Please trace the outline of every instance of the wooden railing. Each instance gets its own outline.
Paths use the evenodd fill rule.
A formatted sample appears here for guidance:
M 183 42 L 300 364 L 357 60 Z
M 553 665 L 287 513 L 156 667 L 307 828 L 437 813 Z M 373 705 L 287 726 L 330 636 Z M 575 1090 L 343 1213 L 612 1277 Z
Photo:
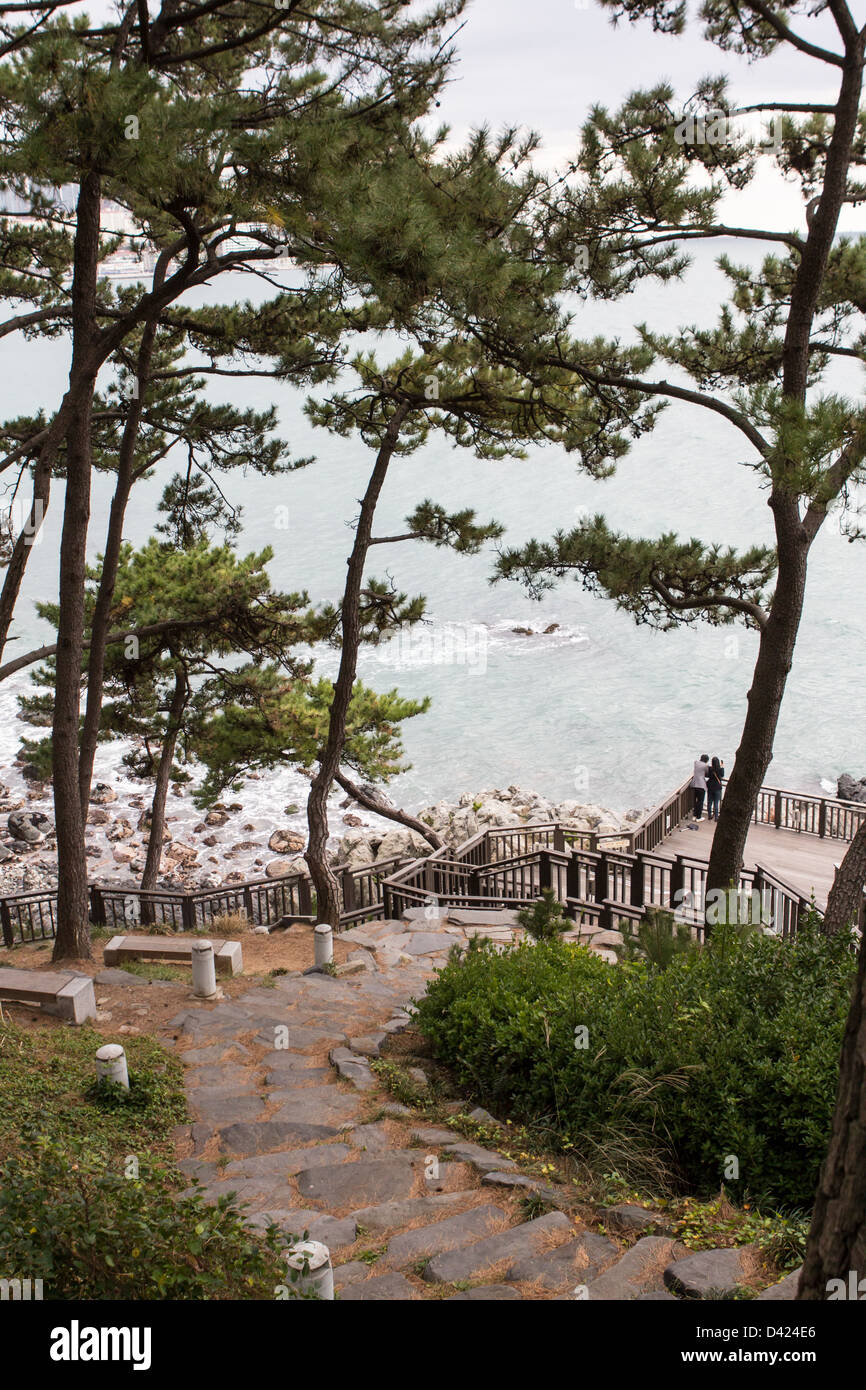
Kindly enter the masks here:
M 693 791 L 689 779 L 632 829 L 603 836 L 550 822 L 482 830 L 454 850 L 445 846 L 424 857 L 409 861 L 400 858 L 340 871 L 344 908 L 340 925 L 347 926 L 375 917 L 401 918 L 408 909 L 434 904 L 463 908 L 521 907 L 536 901 L 543 889 L 550 886 L 576 923 L 611 927 L 620 919 L 638 921 L 650 905 L 672 909 L 702 932 L 706 862 L 689 856 L 663 857 L 654 853 L 663 840 L 692 813 Z M 208 930 L 215 919 L 237 916 L 255 924 L 272 925 L 286 920 L 313 921 L 309 878 L 298 874 L 191 892 L 91 887 L 91 922 L 120 931 L 141 924 L 177 931 Z M 755 823 L 842 841 L 852 840 L 866 816 L 866 805 L 763 787 L 758 795 L 753 818 Z M 56 893 L 32 892 L 0 898 L 0 924 L 4 945 L 51 939 L 56 931 Z M 764 867 L 741 873 L 740 892 L 757 892 L 782 936 L 796 931 L 808 901 Z
M 217 888 L 187 892 L 162 889 L 149 891 L 93 885 L 90 889 L 90 920 L 93 925 L 119 932 L 145 926 L 188 932 L 208 930 L 218 918 L 237 917 L 256 925 L 275 925 L 284 921 L 312 921 L 314 916 L 309 878 L 297 873 L 273 879 L 263 878 Z M 4 945 L 10 947 L 21 943 L 52 939 L 56 933 L 56 892 L 44 891 L 13 895 L 0 899 L 0 925 Z M 344 900 L 343 926 L 383 915 L 383 880 L 406 860 L 398 857 L 375 864 L 343 869 L 339 874 Z

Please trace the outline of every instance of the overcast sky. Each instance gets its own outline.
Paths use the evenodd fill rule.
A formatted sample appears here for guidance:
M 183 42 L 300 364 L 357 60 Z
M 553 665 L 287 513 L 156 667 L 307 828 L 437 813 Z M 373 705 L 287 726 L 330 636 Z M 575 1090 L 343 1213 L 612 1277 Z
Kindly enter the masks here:
M 760 100 L 835 101 L 838 70 L 786 47 L 771 58 L 751 65 L 702 40 L 699 24 L 692 24 L 681 38 L 654 34 L 649 22 L 611 24 L 609 14 L 592 0 L 471 0 L 456 44 L 459 57 L 439 114 L 453 127 L 455 138 L 484 121 L 495 129 L 514 123 L 534 128 L 544 137 L 545 163 L 560 164 L 574 147 L 577 134 L 590 106 L 598 102 L 613 108 L 628 92 L 668 79 L 681 101 L 691 94 L 700 77 L 725 72 L 732 78 L 734 95 L 742 105 Z M 803 224 L 803 203 L 797 188 L 770 173 L 738 201 L 741 218 L 758 216 L 784 228 Z M 810 40 L 838 50 L 840 43 L 831 19 L 802 19 L 794 25 Z M 855 209 L 845 214 L 844 227 L 866 229 L 866 213 Z M 852 12 L 866 23 L 865 0 L 852 0 Z

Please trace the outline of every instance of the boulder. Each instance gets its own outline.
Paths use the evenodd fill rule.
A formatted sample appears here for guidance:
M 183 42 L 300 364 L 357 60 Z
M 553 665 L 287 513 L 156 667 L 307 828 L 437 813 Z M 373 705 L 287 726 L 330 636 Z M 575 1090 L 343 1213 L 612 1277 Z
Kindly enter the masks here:
M 866 777 L 858 780 L 846 773 L 839 777 L 837 783 L 837 797 L 843 800 L 859 802 L 866 802 Z
M 228 822 L 229 818 L 228 812 L 222 809 L 214 808 L 208 812 L 205 818 L 205 824 L 211 827 L 218 827 L 223 826 Z
M 667 1265 L 664 1271 L 664 1284 L 674 1292 L 687 1297 L 716 1299 L 734 1293 L 747 1279 L 755 1248 L 746 1246 L 737 1248 L 722 1248 L 692 1253 Z
M 290 862 L 285 860 L 277 859 L 267 863 L 265 867 L 265 875 L 269 878 L 275 879 L 285 877 L 293 871 Z
M 306 843 L 304 836 L 295 831 L 287 829 L 277 829 L 268 840 L 268 848 L 272 851 L 281 855 L 287 852 L 298 852 L 304 850 Z
M 29 812 L 17 811 L 10 814 L 7 821 L 8 829 L 15 839 L 31 844 L 36 844 L 42 841 L 54 828 L 53 823 L 48 816 L 40 812 Z
M 112 787 L 104 783 L 96 783 L 91 792 L 90 798 L 91 804 L 102 805 L 114 802 L 117 798 L 117 794 Z

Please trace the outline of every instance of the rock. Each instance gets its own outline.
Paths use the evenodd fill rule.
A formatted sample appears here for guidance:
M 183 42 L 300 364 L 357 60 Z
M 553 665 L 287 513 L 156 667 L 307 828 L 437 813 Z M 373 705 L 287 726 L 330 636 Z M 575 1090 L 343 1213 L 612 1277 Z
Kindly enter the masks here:
M 665 1265 L 689 1255 L 687 1248 L 670 1238 L 658 1236 L 645 1236 L 638 1240 L 617 1262 L 588 1284 L 588 1296 L 591 1301 L 634 1301 L 643 1293 L 660 1289 L 663 1284 L 663 1272 Z
M 408 1198 L 414 1185 L 415 1175 L 411 1160 L 387 1158 L 361 1159 L 357 1162 L 318 1167 L 300 1172 L 297 1179 L 299 1193 L 304 1197 L 320 1202 L 330 1209 L 376 1203 L 391 1199 Z
M 198 863 L 197 851 L 192 847 L 177 842 L 173 842 L 163 854 L 168 864 L 175 866 L 192 867 Z
M 117 798 L 117 794 L 112 787 L 104 783 L 96 783 L 91 792 L 90 800 L 91 804 L 102 805 L 114 802 Z
M 380 1262 L 383 1268 L 403 1268 L 420 1259 L 462 1248 L 494 1233 L 497 1227 L 508 1226 L 508 1214 L 504 1209 L 493 1205 L 476 1206 L 465 1213 L 457 1214 L 431 1224 L 398 1235 L 390 1241 L 386 1254 Z
M 219 842 L 216 836 L 211 835 L 205 837 L 202 842 L 206 847 L 215 847 Z
M 659 1214 L 634 1204 L 620 1204 L 602 1209 L 602 1215 L 605 1225 L 616 1231 L 642 1232 L 651 1229 L 665 1228 L 665 1218 Z
M 110 814 L 103 809 L 96 807 L 89 810 L 87 817 L 87 824 L 100 825 L 109 823 L 111 819 Z
M 516 1167 L 513 1161 L 507 1159 L 502 1155 L 466 1141 L 445 1145 L 450 1154 L 458 1161 L 470 1163 L 482 1173 L 493 1172 L 504 1172 Z
M 505 1264 L 509 1268 L 520 1259 L 542 1253 L 549 1244 L 551 1235 L 571 1233 L 572 1227 L 570 1219 L 560 1212 L 554 1212 L 478 1241 L 466 1248 L 436 1255 L 425 1268 L 423 1278 L 431 1282 L 451 1283 L 477 1278 L 493 1266 Z
M 341 1292 L 341 1301 L 364 1301 L 368 1300 L 389 1301 L 404 1301 L 415 1300 L 418 1296 L 412 1285 L 401 1275 L 396 1272 L 385 1275 L 351 1283 Z
M 137 850 L 126 845 L 117 845 L 113 851 L 113 857 L 117 863 L 130 865 L 136 860 Z
M 301 1145 L 322 1139 L 337 1138 L 338 1130 L 332 1126 L 321 1124 L 296 1124 L 271 1120 L 248 1123 L 235 1123 L 219 1130 L 221 1145 L 224 1152 L 238 1156 L 262 1154 L 281 1149 L 292 1144 Z
M 111 825 L 106 832 L 106 838 L 111 842 L 116 842 L 129 839 L 133 836 L 133 829 L 129 821 L 124 818 L 120 818 Z
M 456 1192 L 392 1200 L 357 1210 L 352 1213 L 358 1224 L 371 1231 L 379 1232 L 400 1227 L 426 1216 L 435 1216 L 451 1208 L 465 1199 L 465 1192 Z
M 265 875 L 269 878 L 275 879 L 285 877 L 293 871 L 291 865 L 288 861 L 282 860 L 272 860 L 265 865 Z
M 228 813 L 224 810 L 214 808 L 208 812 L 205 818 L 205 825 L 212 827 L 220 827 L 225 825 L 229 819 Z
M 843 800 L 859 802 L 866 802 L 866 777 L 858 780 L 848 774 L 842 774 L 837 780 L 837 797 Z
M 520 1300 L 520 1295 L 515 1289 L 506 1284 L 491 1284 L 487 1285 L 476 1286 L 469 1290 L 454 1295 L 444 1301 L 497 1301 Z
M 305 837 L 297 832 L 287 829 L 277 829 L 270 837 L 268 841 L 268 849 L 280 855 L 290 852 L 299 852 L 304 850 L 306 845 Z
M 32 812 L 14 811 L 8 817 L 7 823 L 9 831 L 17 840 L 30 844 L 40 843 L 54 828 L 53 823 L 48 816 L 40 812 Z
M 752 1262 L 756 1247 L 746 1247 L 709 1250 L 692 1253 L 668 1264 L 664 1271 L 664 1283 L 673 1292 L 691 1298 L 717 1298 L 732 1293 L 745 1282 Z
M 348 814 L 343 817 L 344 824 L 354 827 L 362 827 L 365 823 L 359 816 L 352 814 Z
M 363 1091 L 375 1088 L 377 1084 L 367 1059 L 351 1051 L 345 1047 L 339 1047 L 331 1050 L 330 1059 L 340 1075 L 352 1081 L 356 1088 Z
M 586 1232 L 574 1240 L 566 1243 L 549 1252 L 526 1256 L 513 1264 L 505 1278 L 510 1282 L 528 1282 L 549 1291 L 555 1291 L 579 1284 L 588 1284 L 616 1260 L 619 1252 L 613 1242 L 594 1232 Z
M 757 1301 L 784 1301 L 795 1300 L 802 1270 L 802 1265 L 786 1276 L 779 1282 L 763 1290 L 758 1296 Z

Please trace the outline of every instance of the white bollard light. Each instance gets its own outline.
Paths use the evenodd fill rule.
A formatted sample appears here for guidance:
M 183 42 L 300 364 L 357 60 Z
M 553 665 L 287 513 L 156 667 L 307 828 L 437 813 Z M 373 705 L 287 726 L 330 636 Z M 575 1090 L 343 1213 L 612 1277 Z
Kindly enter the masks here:
M 212 999 L 217 994 L 214 953 L 211 941 L 207 940 L 193 942 L 192 949 L 192 967 L 193 993 L 195 997 L 205 999 Z
M 328 1247 L 317 1241 L 297 1242 L 289 1248 L 287 1255 L 287 1265 L 291 1271 L 303 1271 L 306 1262 L 308 1268 L 307 1273 L 301 1272 L 297 1280 L 289 1285 L 302 1293 L 315 1293 L 319 1299 L 326 1301 L 334 1301 L 334 1276 Z
M 129 1090 L 129 1079 L 127 1062 L 124 1048 L 118 1044 L 108 1044 L 101 1047 L 95 1054 L 97 1078 L 99 1081 L 110 1080 Z
M 327 922 L 315 926 L 314 937 L 314 957 L 316 966 L 321 967 L 333 961 L 333 933 L 332 928 Z

